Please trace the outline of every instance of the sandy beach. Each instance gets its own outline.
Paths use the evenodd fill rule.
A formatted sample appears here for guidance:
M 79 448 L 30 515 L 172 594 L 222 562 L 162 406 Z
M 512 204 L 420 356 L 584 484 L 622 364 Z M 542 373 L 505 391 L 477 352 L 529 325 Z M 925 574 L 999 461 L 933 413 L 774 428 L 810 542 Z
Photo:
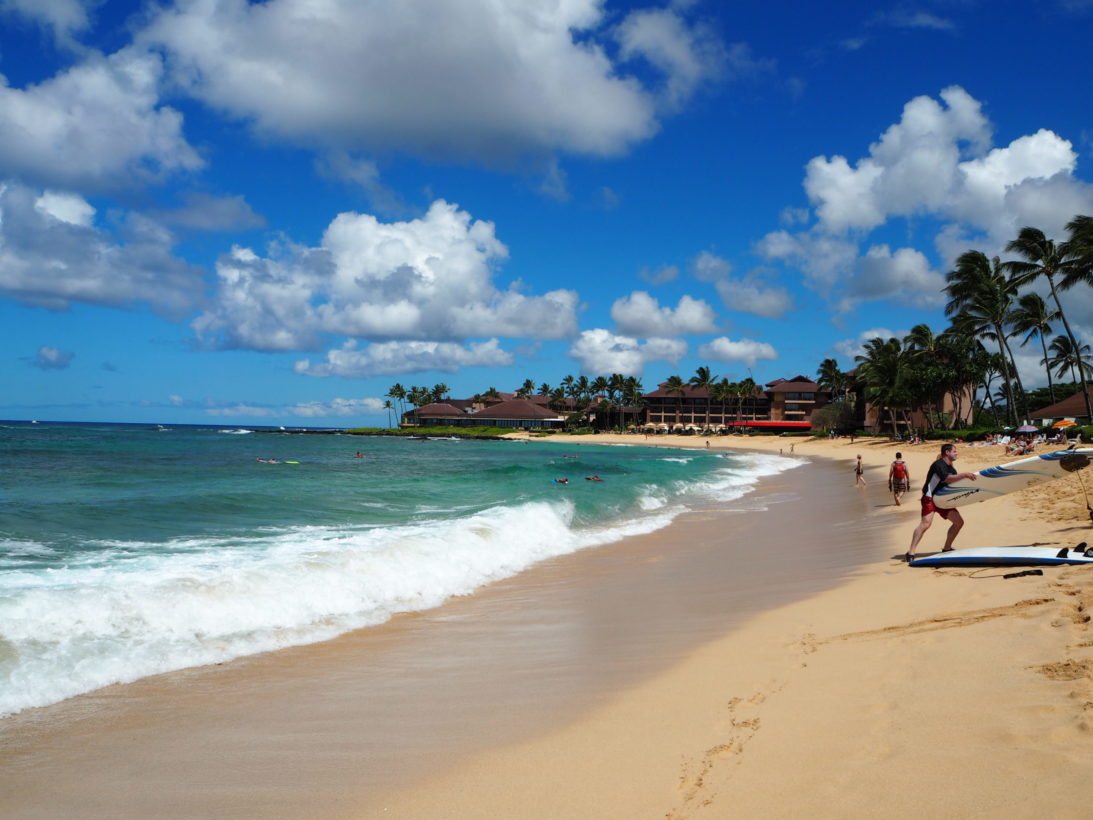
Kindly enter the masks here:
M 1090 568 L 1046 568 L 1043 575 L 1002 579 L 1003 569 L 911 569 L 900 561 L 919 516 L 916 491 L 898 508 L 886 490 L 888 467 L 898 449 L 910 465 L 914 488 L 938 453 L 939 444 L 899 445 L 882 439 L 830 440 L 728 437 L 710 439 L 710 446 L 768 450 L 833 459 L 845 466 L 846 483 L 852 485 L 854 456 L 861 453 L 865 462 L 869 516 L 883 520 L 883 539 L 851 579 L 836 588 L 756 617 L 737 630 L 698 649 L 680 664 L 558 732 L 467 760 L 445 776 L 401 793 L 386 803 L 387 816 L 747 817 L 986 816 L 1087 816 L 1093 791 L 1087 775 L 1093 765 L 1093 635 L 1088 610 L 1093 598 Z M 1091 533 L 1085 498 L 1077 478 L 1068 478 L 969 508 L 957 547 L 1079 542 Z M 960 446 L 958 470 L 978 469 L 1008 460 L 1001 447 Z M 703 439 L 659 436 L 644 444 L 703 448 Z M 924 537 L 919 554 L 940 550 L 944 528 L 936 524 Z M 595 437 L 579 440 L 626 442 L 635 436 Z
M 795 501 L 757 510 L 701 510 L 668 530 L 560 559 L 442 607 L 328 642 L 115 687 L 12 718 L 0 739 L 0 814 L 10 817 L 649 817 L 932 816 L 1087 817 L 1093 749 L 1093 632 L 1089 630 L 1090 568 L 1045 568 L 1043 575 L 1004 579 L 1002 570 L 910 568 L 901 560 L 919 515 L 916 490 L 897 508 L 886 488 L 887 468 L 898 448 L 910 465 L 914 489 L 939 450 L 936 442 L 909 447 L 882 439 L 710 438 L 710 447 L 791 453 L 814 462 L 775 479 Z M 1091 535 L 1086 500 L 1076 476 L 967 508 L 958 546 L 1077 543 Z M 747 543 L 765 546 L 752 577 L 742 577 L 716 548 L 726 527 L 744 528 Z M 580 436 L 571 444 L 614 443 L 706 448 L 705 438 Z M 961 445 L 958 470 L 977 469 L 1009 460 L 1000 448 Z M 945 526 L 938 522 L 922 541 L 920 555 L 940 550 Z M 854 488 L 853 458 L 862 454 L 867 487 Z M 674 549 L 682 532 L 692 549 Z

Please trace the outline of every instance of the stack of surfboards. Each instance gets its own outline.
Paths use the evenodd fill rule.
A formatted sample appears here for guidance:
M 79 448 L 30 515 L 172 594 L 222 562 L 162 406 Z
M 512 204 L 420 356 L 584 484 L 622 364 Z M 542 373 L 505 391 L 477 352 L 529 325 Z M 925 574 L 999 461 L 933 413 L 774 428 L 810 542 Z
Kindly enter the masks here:
M 1015 491 L 1086 469 L 1092 462 L 1093 448 L 1060 451 L 1034 456 L 979 471 L 976 481 L 962 479 L 942 486 L 935 492 L 934 501 L 938 508 L 953 508 L 997 498 Z M 1093 563 L 1093 549 L 1086 549 L 1086 543 L 1074 548 L 1031 546 L 1014 546 L 959 549 L 916 559 L 910 566 L 998 565 L 1003 566 L 1070 564 Z

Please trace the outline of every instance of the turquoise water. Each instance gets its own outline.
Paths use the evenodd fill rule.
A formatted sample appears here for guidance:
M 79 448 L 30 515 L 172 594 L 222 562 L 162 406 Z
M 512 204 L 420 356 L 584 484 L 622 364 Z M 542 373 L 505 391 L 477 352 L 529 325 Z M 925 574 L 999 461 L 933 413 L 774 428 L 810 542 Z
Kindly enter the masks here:
M 0 426 L 0 715 L 46 704 L 116 682 L 327 638 L 386 621 L 395 613 L 427 609 L 549 558 L 662 528 L 691 506 L 725 502 L 754 490 L 759 479 L 800 463 L 788 458 L 569 443 L 430 440 L 274 433 L 217 428 L 8 423 Z

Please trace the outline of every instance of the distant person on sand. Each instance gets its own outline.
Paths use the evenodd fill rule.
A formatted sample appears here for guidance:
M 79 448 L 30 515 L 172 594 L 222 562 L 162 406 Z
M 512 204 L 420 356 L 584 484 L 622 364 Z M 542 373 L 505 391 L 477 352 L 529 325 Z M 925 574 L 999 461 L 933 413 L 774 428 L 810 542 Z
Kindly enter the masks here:
M 890 467 L 890 471 L 888 479 L 889 489 L 893 493 L 894 499 L 896 505 L 901 505 L 901 499 L 904 494 L 909 488 L 910 481 L 909 470 L 906 463 L 902 459 L 902 454 L 897 451 L 895 458 Z
M 934 507 L 933 496 L 938 487 L 962 479 L 977 480 L 977 473 L 957 473 L 953 464 L 957 456 L 955 444 L 948 443 L 942 445 L 940 458 L 932 464 L 928 471 L 921 500 L 921 519 L 913 534 L 909 550 L 905 556 L 908 563 L 914 560 L 917 547 L 923 535 L 931 525 L 935 512 L 948 521 L 950 525 L 942 551 L 951 551 L 953 542 L 965 522 L 957 509 L 945 509 Z
M 855 475 L 856 477 L 855 486 L 865 486 L 866 484 L 864 477 L 864 469 L 861 455 L 859 454 L 857 457 L 855 468 Z

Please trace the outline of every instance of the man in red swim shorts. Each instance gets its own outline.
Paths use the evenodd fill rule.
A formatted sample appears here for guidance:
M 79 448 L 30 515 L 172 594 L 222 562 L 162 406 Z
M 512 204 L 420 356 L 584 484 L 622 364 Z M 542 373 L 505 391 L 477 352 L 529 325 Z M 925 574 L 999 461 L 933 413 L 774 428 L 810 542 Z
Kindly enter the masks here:
M 935 513 L 950 522 L 943 551 L 953 550 L 952 544 L 965 522 L 957 509 L 944 509 L 935 507 L 933 497 L 934 493 L 939 486 L 964 478 L 977 481 L 977 473 L 957 473 L 953 464 L 956 458 L 956 444 L 947 443 L 941 446 L 941 457 L 931 465 L 927 474 L 921 501 L 921 519 L 913 534 L 909 550 L 905 556 L 908 563 L 914 560 L 917 547 L 923 535 L 931 525 Z

